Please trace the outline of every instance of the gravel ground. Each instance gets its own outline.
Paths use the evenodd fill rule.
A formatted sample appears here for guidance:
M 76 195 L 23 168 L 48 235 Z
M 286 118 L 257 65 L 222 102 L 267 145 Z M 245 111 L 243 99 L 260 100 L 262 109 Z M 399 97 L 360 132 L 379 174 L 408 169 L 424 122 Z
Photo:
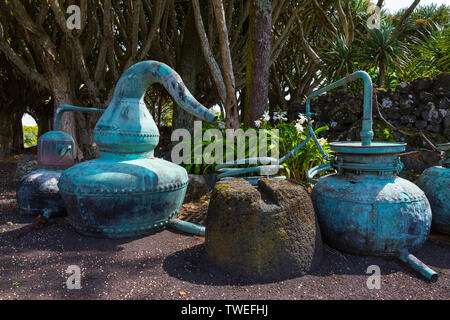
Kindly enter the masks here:
M 370 257 L 360 257 L 341 253 L 327 247 L 320 268 L 310 275 L 274 283 L 260 283 L 230 275 L 207 263 L 204 258 L 204 239 L 168 230 L 144 237 L 119 240 L 110 240 L 85 237 L 75 232 L 64 218 L 53 225 L 34 231 L 19 239 L 15 237 L 16 233 L 35 218 L 19 214 L 15 197 L 15 188 L 10 181 L 16 167 L 14 162 L 2 162 L 0 166 L 0 299 L 292 299 L 450 299 L 450 243 L 446 237 L 433 236 L 418 253 L 417 257 L 437 271 L 441 277 L 434 283 L 429 283 L 399 261 Z M 68 290 L 65 281 L 70 275 L 65 272 L 70 265 L 78 265 L 81 270 L 81 290 Z M 381 289 L 367 289 L 367 268 L 371 265 L 378 265 L 381 270 Z M 204 199 L 198 203 L 185 205 L 183 216 L 198 208 L 205 212 Z

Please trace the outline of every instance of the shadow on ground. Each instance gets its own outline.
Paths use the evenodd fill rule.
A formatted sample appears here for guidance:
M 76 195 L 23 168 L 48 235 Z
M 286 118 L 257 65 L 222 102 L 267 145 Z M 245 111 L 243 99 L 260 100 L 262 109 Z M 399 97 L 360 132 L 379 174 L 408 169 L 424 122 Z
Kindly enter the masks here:
M 201 244 L 190 248 L 178 251 L 168 256 L 165 260 L 163 266 L 164 270 L 170 275 L 183 281 L 187 281 L 195 284 L 199 284 L 215 286 L 230 285 L 249 285 L 271 283 L 276 282 L 263 282 L 256 279 L 247 279 L 241 275 L 228 272 L 224 270 L 207 259 L 205 251 L 205 245 Z M 340 252 L 324 244 L 324 255 L 318 267 L 308 275 L 315 276 L 346 275 L 358 275 L 367 276 L 366 270 L 368 266 L 373 265 L 381 266 L 382 275 L 388 275 L 401 272 L 417 278 L 427 283 L 427 280 L 398 259 L 364 256 L 357 256 Z M 422 261 L 432 268 L 450 269 L 450 246 L 430 240 L 414 255 Z M 290 279 L 278 279 L 277 282 L 286 280 Z

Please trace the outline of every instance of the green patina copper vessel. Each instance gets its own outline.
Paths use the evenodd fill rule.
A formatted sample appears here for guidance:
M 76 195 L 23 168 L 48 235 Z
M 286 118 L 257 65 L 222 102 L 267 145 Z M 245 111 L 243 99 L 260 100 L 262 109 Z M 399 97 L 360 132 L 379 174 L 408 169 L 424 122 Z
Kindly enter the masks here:
M 450 143 L 437 145 L 438 147 L 444 154 L 439 166 L 434 166 L 424 170 L 418 181 L 418 185 L 425 193 L 430 203 L 432 210 L 432 226 L 433 230 L 450 235 Z
M 67 111 L 98 112 L 103 112 L 103 109 L 75 107 L 67 105 L 63 105 L 58 107 L 55 113 L 53 127 L 54 131 L 50 131 L 42 135 L 38 140 L 38 169 L 30 173 L 23 177 L 16 191 L 16 196 L 21 213 L 36 215 L 43 215 L 46 219 L 60 215 L 65 215 L 66 211 L 58 187 L 58 182 L 63 171 L 71 166 L 75 163 L 75 143 L 72 137 L 68 133 L 61 131 L 61 118 L 63 113 Z
M 66 214 L 57 184 L 63 170 L 74 164 L 74 158 L 73 154 L 74 148 L 74 139 L 68 134 L 61 131 L 51 131 L 42 135 L 38 140 L 38 169 L 24 176 L 16 190 L 17 201 L 21 212 L 26 214 L 37 215 L 41 214 L 47 217 Z
M 432 214 L 429 202 L 423 191 L 413 183 L 397 176 L 403 167 L 398 155 L 405 150 L 406 143 L 373 142 L 372 125 L 372 82 L 370 77 L 365 71 L 358 71 L 312 93 L 306 99 L 306 116 L 308 120 L 308 135 L 302 143 L 280 159 L 264 158 L 250 158 L 226 163 L 216 167 L 220 173 L 218 177 L 224 179 L 253 172 L 271 175 L 277 172 L 283 162 L 292 156 L 312 138 L 324 158 L 331 161 L 308 170 L 307 178 L 314 183 L 311 196 L 318 219 L 322 236 L 329 245 L 343 251 L 358 254 L 391 257 L 397 257 L 418 271 L 427 278 L 434 281 L 438 277 L 437 273 L 420 261 L 410 253 L 418 250 L 427 239 L 430 231 Z M 310 103 L 313 98 L 331 89 L 342 86 L 359 79 L 364 82 L 364 101 L 362 127 L 360 134 L 361 141 L 330 143 L 330 148 L 336 153 L 331 159 L 323 150 L 312 128 Z M 315 174 L 330 169 L 336 169 L 337 173 L 314 179 Z M 256 163 L 265 161 L 272 164 L 246 168 L 237 167 L 251 163 Z M 254 183 L 261 177 L 243 177 Z
M 333 247 L 349 253 L 399 258 L 430 280 L 437 280 L 438 274 L 409 253 L 419 250 L 428 237 L 431 225 L 432 214 L 429 202 L 423 191 L 413 183 L 397 176 L 403 167 L 399 155 L 406 147 L 405 143 L 374 142 L 372 128 L 372 83 L 369 75 L 364 72 L 358 72 L 314 92 L 307 99 L 307 115 L 309 116 L 309 105 L 312 98 L 332 88 L 343 85 L 349 81 L 360 79 L 364 81 L 364 105 L 361 141 L 330 143 L 330 147 L 335 153 L 328 163 L 315 167 L 308 171 L 307 176 L 314 184 L 311 195 L 324 241 Z M 338 173 L 324 176 L 317 179 L 312 178 L 319 172 L 332 168 Z
M 143 100 L 146 89 L 153 83 L 159 83 L 163 85 L 178 105 L 202 120 L 210 122 L 216 121 L 217 116 L 204 107 L 190 94 L 177 73 L 165 64 L 154 61 L 144 61 L 131 66 L 120 78 L 115 89 L 113 99 L 94 128 L 94 138 L 100 150 L 100 158 L 74 165 L 63 172 L 58 184 L 69 218 L 70 224 L 79 232 L 87 235 L 112 238 L 120 238 L 148 234 L 163 228 L 170 224 L 180 229 L 195 233 L 203 233 L 205 229 L 176 219 L 184 198 L 188 182 L 188 175 L 184 168 L 173 163 L 154 157 L 154 150 L 159 140 L 158 129 Z

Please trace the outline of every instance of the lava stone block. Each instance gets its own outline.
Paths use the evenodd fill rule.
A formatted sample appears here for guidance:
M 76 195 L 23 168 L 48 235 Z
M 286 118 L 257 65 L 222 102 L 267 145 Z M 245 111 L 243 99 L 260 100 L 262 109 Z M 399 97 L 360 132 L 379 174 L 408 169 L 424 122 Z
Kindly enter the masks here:
M 209 260 L 228 272 L 261 281 L 278 281 L 303 275 L 313 270 L 320 262 L 322 255 L 322 244 L 321 235 L 311 199 L 304 187 L 296 182 L 284 179 L 274 179 L 264 178 L 259 180 L 257 185 L 253 186 L 243 178 L 217 182 L 211 198 L 206 220 L 206 253 Z

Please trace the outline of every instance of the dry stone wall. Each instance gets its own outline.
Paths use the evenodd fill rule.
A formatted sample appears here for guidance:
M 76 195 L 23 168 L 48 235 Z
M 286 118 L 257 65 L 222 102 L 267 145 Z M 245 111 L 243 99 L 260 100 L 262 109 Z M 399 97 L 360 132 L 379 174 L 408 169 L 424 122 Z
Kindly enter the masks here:
M 450 73 L 442 73 L 434 79 L 426 77 L 419 78 L 410 83 L 401 83 L 394 89 L 375 89 L 376 94 L 382 114 L 389 122 L 398 127 L 413 130 L 420 130 L 430 133 L 432 138 L 436 139 L 436 142 L 446 141 L 450 140 Z M 329 134 L 333 137 L 338 137 L 342 140 L 353 140 L 359 138 L 352 133 L 352 128 L 358 126 L 362 116 L 362 93 L 355 95 L 344 89 L 342 89 L 320 96 L 312 102 L 311 107 L 315 121 L 322 125 L 330 126 Z M 293 103 L 288 113 L 289 121 L 295 120 L 299 112 L 305 113 L 305 105 Z M 375 121 L 380 120 L 374 104 L 373 117 Z
M 428 136 L 433 143 L 444 143 L 450 141 L 450 73 L 443 73 L 433 79 L 425 77 L 418 78 L 410 83 L 402 83 L 393 89 L 375 89 L 377 100 L 380 106 L 380 110 L 384 118 L 396 127 L 410 133 L 422 131 Z M 363 109 L 363 94 L 352 94 L 344 88 L 320 96 L 311 103 L 311 110 L 315 121 L 314 127 L 327 125 L 330 129 L 322 134 L 331 141 L 359 141 Z M 375 140 L 390 141 L 402 141 L 408 144 L 407 151 L 420 150 L 420 152 L 410 157 L 402 157 L 406 169 L 411 169 L 416 175 L 421 173 L 425 168 L 437 164 L 440 156 L 434 152 L 430 151 L 430 147 L 422 138 L 415 136 L 408 136 L 390 129 L 388 125 L 378 116 L 374 94 L 373 113 Z M 305 113 L 305 104 L 292 103 L 288 112 L 288 121 L 296 120 L 298 113 Z

